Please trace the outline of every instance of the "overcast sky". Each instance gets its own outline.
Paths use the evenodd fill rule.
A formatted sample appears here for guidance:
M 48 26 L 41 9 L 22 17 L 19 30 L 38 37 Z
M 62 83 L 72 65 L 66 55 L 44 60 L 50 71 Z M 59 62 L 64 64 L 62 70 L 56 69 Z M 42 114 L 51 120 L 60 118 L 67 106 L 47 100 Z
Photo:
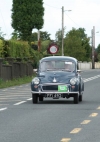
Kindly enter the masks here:
M 95 46 L 96 48 L 99 43 L 100 45 L 100 0 L 43 0 L 44 4 L 45 11 L 44 18 L 44 25 L 42 31 L 46 31 L 51 34 L 51 38 L 54 39 L 55 39 L 55 32 L 62 28 L 62 6 L 64 6 L 64 11 L 65 9 L 64 16 L 64 27 L 66 27 L 65 33 L 66 31 L 66 33 L 72 29 L 72 27 L 76 28 L 77 29 L 81 27 L 81 28 L 85 28 L 87 36 L 91 37 L 91 31 L 93 28 L 94 25 L 95 27 Z M 11 26 L 11 16 L 12 0 L 0 0 L 0 27 L 2 32 L 6 34 L 5 38 L 8 39 L 11 37 L 11 32 L 12 34 L 13 30 Z M 34 29 L 33 32 L 37 31 L 38 30 Z M 69 13 L 68 10 L 71 10 Z

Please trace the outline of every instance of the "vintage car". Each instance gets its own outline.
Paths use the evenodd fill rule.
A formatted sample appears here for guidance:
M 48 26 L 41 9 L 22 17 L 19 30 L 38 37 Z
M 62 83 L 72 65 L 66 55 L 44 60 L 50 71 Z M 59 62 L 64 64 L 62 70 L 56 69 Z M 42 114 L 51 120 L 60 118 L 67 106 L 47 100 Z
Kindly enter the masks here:
M 77 104 L 78 104 L 79 101 L 82 101 L 82 96 L 84 89 L 84 83 L 82 78 L 80 74 L 80 71 L 78 66 L 78 62 L 76 58 L 65 56 L 48 56 L 50 57 L 45 57 L 40 60 L 39 63 L 38 69 L 36 70 L 37 74 L 37 76 L 32 79 L 31 84 L 32 102 L 34 103 L 38 103 L 38 99 L 39 101 L 43 101 L 43 98 L 52 98 L 54 99 L 65 98 L 69 99 L 67 98 L 73 97 L 74 99 L 74 103 Z

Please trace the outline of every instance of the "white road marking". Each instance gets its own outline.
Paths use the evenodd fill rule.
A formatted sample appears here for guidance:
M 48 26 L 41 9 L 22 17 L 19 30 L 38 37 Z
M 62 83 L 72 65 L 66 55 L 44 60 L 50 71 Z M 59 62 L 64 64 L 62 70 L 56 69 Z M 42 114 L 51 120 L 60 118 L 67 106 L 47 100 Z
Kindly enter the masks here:
M 6 92 L 4 94 L 0 94 L 0 95 L 4 95 L 17 94 L 23 94 L 24 95 L 26 93 L 28 94 L 30 92 Z
M 7 91 L 7 89 L 3 90 L 1 91 Z
M 26 99 L 28 100 L 32 100 L 32 98 L 28 98 L 30 99 Z
M 22 101 L 20 102 L 19 102 L 13 105 L 19 105 L 25 103 L 27 101 Z
M 6 102 L 8 103 L 9 102 L 14 102 L 18 101 L 17 102 L 22 100 L 18 100 L 14 99 L 15 100 L 0 100 L 1 104 L 3 102 L 7 103 Z
M 18 99 L 15 95 L 15 97 L 10 98 L 12 97 L 0 97 L 1 101 L 4 100 L 13 100 Z M 25 96 L 21 97 L 19 95 L 20 99 L 22 98 L 26 98 L 27 99 L 29 97 L 23 97 Z
M 100 77 L 100 75 L 96 75 L 98 76 L 91 77 L 84 80 L 84 82 L 87 82 L 95 79 Z
M 17 94 L 19 95 L 14 95 L 10 94 L 12 95 L 8 94 L 10 95 L 0 95 L 0 98 L 2 98 L 6 97 L 4 98 L 15 97 L 13 98 L 18 97 L 29 97 L 29 95 L 23 95 Z
M 6 110 L 7 108 L 6 106 L 5 108 L 1 108 L 0 111 Z
M 30 86 L 29 83 L 28 85 L 24 85 L 26 86 Z
M 12 89 L 17 89 L 15 87 L 13 88 L 9 88 Z

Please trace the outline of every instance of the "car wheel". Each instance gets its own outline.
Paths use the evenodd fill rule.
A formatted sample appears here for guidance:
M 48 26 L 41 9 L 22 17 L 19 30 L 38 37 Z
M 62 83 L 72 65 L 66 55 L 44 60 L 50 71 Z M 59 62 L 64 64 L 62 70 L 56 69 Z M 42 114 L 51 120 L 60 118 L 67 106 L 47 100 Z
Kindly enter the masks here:
M 81 103 L 82 99 L 82 92 L 80 88 L 79 90 L 79 100 Z
M 82 99 L 82 95 L 79 95 L 79 100 L 81 103 Z
M 39 96 L 39 101 L 43 101 L 43 96 Z
M 32 100 L 33 104 L 39 103 L 38 102 L 38 95 L 36 94 L 32 94 Z
M 74 99 L 74 104 L 78 104 L 79 101 L 78 94 L 75 94 Z

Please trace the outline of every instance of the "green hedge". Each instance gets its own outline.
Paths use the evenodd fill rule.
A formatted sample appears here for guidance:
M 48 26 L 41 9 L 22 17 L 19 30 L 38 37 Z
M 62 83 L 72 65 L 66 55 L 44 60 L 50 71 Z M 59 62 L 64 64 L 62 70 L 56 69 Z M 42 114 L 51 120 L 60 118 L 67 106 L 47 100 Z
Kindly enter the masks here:
M 13 57 L 17 58 L 18 57 L 22 58 L 26 57 L 30 57 L 30 47 L 28 43 L 28 42 L 19 41 L 11 40 L 10 40 L 8 44 L 9 44 L 9 57 Z

